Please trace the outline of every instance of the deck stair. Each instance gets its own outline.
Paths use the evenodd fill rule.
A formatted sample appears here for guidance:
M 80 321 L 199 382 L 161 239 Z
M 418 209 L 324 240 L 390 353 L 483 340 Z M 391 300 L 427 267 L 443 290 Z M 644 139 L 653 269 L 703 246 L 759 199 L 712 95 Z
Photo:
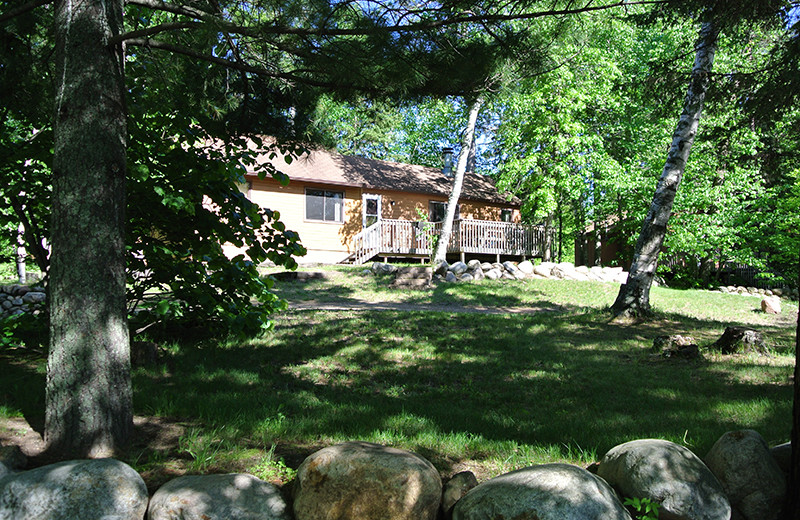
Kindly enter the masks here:
M 395 280 L 391 286 L 395 288 L 416 289 L 430 287 L 432 279 L 432 267 L 402 267 L 397 269 Z

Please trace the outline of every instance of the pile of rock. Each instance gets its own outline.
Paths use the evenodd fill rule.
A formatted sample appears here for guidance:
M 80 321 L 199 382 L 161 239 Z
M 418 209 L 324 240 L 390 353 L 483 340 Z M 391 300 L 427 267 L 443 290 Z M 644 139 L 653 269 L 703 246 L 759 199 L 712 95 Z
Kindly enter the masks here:
M 472 473 L 460 472 L 444 484 L 435 466 L 418 454 L 367 442 L 349 442 L 324 448 L 309 456 L 298 469 L 296 478 L 291 484 L 291 499 L 275 486 L 246 474 L 183 476 L 166 483 L 149 498 L 143 480 L 132 468 L 113 459 L 70 461 L 26 471 L 0 472 L 0 518 L 11 520 L 26 519 L 108 518 L 139 520 L 164 520 L 176 518 L 210 518 L 272 520 L 351 520 L 432 520 L 442 517 L 448 520 L 473 520 L 491 518 L 535 518 L 541 520 L 631 520 L 631 514 L 622 503 L 624 498 L 648 499 L 660 505 L 661 517 L 676 520 L 777 520 L 786 494 L 786 480 L 791 452 L 785 444 L 770 450 L 757 431 L 745 430 L 725 433 L 702 460 L 686 447 L 665 440 L 647 439 L 628 442 L 610 449 L 600 461 L 587 469 L 563 463 L 533 465 L 479 483 Z
M 567 262 L 561 263 L 543 262 L 537 265 L 528 260 L 517 263 L 509 261 L 490 263 L 471 259 L 468 263 L 458 262 L 451 264 L 443 261 L 434 268 L 434 280 L 449 282 L 455 282 L 488 279 L 493 280 L 518 280 L 530 278 L 547 279 L 561 279 L 583 281 L 594 281 L 614 283 L 626 283 L 628 274 L 621 267 L 577 266 Z
M 8 316 L 31 312 L 38 315 L 45 306 L 46 296 L 44 288 L 40 287 L 32 287 L 21 285 L 4 285 L 0 287 L 0 318 L 4 318 Z
M 797 288 L 778 287 L 769 289 L 739 286 L 722 286 L 717 289 L 721 292 L 728 294 L 736 294 L 740 295 L 761 297 L 768 296 L 774 296 L 780 298 L 788 298 L 797 300 L 799 292 Z

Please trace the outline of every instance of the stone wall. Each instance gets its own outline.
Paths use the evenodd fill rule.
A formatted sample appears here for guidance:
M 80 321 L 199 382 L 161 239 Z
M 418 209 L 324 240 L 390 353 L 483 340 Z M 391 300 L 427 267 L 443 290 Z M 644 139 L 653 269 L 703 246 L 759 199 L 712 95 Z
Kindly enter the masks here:
M 37 316 L 43 310 L 46 302 L 45 288 L 39 286 L 33 287 L 16 285 L 6 285 L 0 286 L 0 318 L 4 318 L 10 316 L 30 312 Z

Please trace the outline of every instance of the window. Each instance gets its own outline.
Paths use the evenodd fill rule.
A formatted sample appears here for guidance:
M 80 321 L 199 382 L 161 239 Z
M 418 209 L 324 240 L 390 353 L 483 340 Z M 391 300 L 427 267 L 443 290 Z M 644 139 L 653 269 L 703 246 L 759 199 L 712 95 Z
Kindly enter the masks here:
M 312 220 L 334 222 L 343 222 L 343 200 L 344 196 L 343 192 L 338 192 L 314 189 L 306 189 L 306 220 Z
M 438 201 L 429 201 L 429 220 L 432 222 L 441 222 L 445 220 L 447 208 L 447 203 Z M 460 203 L 456 208 L 454 219 L 460 219 Z
M 363 227 L 365 228 L 369 227 L 381 219 L 381 196 L 374 194 L 363 194 Z
M 500 213 L 500 220 L 503 222 L 511 222 L 512 220 L 512 210 L 510 209 L 502 209 Z

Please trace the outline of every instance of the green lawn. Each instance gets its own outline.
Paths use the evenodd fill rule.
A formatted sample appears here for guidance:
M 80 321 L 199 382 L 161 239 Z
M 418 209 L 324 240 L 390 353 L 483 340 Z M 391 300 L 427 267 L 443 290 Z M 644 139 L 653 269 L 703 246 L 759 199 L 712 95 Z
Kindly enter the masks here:
M 337 268 L 330 281 L 280 282 L 275 289 L 290 301 L 391 301 L 458 306 L 469 305 L 536 308 L 541 311 L 492 315 L 410 311 L 290 311 L 276 317 L 275 330 L 264 338 L 246 342 L 169 345 L 168 365 L 136 369 L 134 376 L 136 414 L 177 419 L 188 428 L 174 449 L 141 449 L 131 454 L 130 462 L 156 480 L 177 472 L 248 471 L 277 482 L 287 481 L 306 454 L 331 443 L 359 439 L 407 448 L 428 457 L 445 475 L 470 468 L 483 478 L 534 463 L 562 460 L 587 465 L 619 442 L 655 436 L 684 444 L 703 456 L 721 434 L 732 429 L 753 428 L 771 444 L 787 441 L 790 430 L 795 304 L 784 303 L 784 314 L 772 317 L 756 311 L 759 299 L 708 292 L 653 289 L 652 300 L 659 314 L 653 322 L 628 325 L 611 324 L 606 309 L 616 295 L 617 286 L 598 283 L 540 280 L 442 285 L 426 291 L 393 291 L 384 280 L 361 275 L 358 269 Z M 703 347 L 709 345 L 734 323 L 758 328 L 769 338 L 773 357 L 723 356 L 704 350 L 704 361 L 663 360 L 650 351 L 655 335 L 677 333 L 693 335 Z M 0 415 L 36 416 L 43 409 L 44 361 L 35 355 L 12 359 L 7 353 L 0 360 Z

